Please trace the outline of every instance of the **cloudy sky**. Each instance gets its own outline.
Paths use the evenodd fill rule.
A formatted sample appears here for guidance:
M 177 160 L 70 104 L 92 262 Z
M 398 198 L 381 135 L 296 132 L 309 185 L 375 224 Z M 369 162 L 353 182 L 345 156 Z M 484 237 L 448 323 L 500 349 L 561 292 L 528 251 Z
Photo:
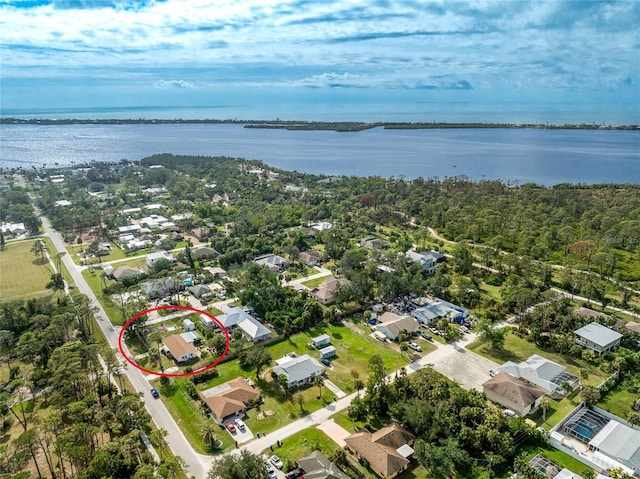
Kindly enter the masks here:
M 436 121 L 440 120 L 640 123 L 640 1 L 483 0 L 470 2 L 446 0 L 363 0 L 0 0 L 1 115 L 152 117 L 256 118 Z

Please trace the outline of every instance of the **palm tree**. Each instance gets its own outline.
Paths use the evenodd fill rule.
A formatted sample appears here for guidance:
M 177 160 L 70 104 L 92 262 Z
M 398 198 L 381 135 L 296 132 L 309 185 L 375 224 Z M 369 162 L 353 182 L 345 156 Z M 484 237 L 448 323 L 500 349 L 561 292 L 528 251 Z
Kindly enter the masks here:
M 324 380 L 322 376 L 319 375 L 314 378 L 314 385 L 318 387 L 319 389 L 319 394 L 318 398 L 322 398 L 322 387 L 324 384 Z
M 363 382 L 360 378 L 358 370 L 352 369 L 350 373 L 353 379 L 353 385 L 356 390 L 358 397 L 360 391 L 364 386 Z
M 35 254 L 37 256 L 41 263 L 43 263 L 46 249 L 46 247 L 43 241 L 41 240 L 36 240 L 33 244 L 31 248 L 31 252 Z
M 210 451 L 219 447 L 220 443 L 216 436 L 216 427 L 211 421 L 207 421 L 201 425 L 200 432 L 200 436 L 203 442 Z
M 545 396 L 541 399 L 540 406 L 542 408 L 543 414 L 543 422 L 546 422 L 546 416 L 547 410 L 550 405 L 549 399 Z

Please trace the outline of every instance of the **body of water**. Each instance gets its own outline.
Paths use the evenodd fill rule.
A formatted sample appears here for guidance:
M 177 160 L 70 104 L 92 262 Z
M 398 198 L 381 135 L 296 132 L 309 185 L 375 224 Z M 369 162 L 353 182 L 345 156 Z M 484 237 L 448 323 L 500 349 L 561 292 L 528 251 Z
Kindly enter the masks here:
M 499 179 L 508 182 L 530 182 L 549 186 L 559 183 L 640 183 L 640 132 L 611 130 L 475 129 L 401 130 L 374 129 L 351 133 L 340 133 L 332 131 L 292 131 L 276 129 L 249 129 L 237 124 L 179 124 L 92 125 L 2 125 L 0 131 L 0 163 L 3 168 L 19 167 L 23 168 L 65 166 L 88 162 L 117 161 L 123 158 L 137 160 L 158 153 L 237 157 L 260 160 L 276 168 L 328 175 L 403 177 L 407 179 L 465 175 L 474 180 Z

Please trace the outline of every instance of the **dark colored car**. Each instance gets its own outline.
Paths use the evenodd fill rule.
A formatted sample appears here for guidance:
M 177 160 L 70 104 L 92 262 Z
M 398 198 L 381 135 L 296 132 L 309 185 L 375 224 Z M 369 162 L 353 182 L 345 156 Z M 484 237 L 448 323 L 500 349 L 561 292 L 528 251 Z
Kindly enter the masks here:
M 323 362 L 321 363 L 328 367 L 332 365 L 331 364 L 329 360 L 325 358 L 323 358 L 319 361 Z
M 150 393 L 151 391 L 152 396 L 157 399 L 161 396 L 156 388 L 151 388 Z

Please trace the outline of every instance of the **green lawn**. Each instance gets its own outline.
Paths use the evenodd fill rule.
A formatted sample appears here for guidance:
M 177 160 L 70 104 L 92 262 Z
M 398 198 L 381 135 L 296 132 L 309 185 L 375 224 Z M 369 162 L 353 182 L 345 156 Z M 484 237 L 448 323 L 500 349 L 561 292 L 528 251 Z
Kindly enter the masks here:
M 549 445 L 545 445 L 533 447 L 531 446 L 524 446 L 522 451 L 527 453 L 529 458 L 530 459 L 539 454 L 545 457 L 562 468 L 566 468 L 575 473 L 579 474 L 589 467 L 563 452 L 556 449 Z
M 9 301 L 37 296 L 44 296 L 53 293 L 45 287 L 50 280 L 53 269 L 48 261 L 42 262 L 30 251 L 35 240 L 24 241 L 12 242 L 6 244 L 4 251 L 0 252 L 0 289 L 3 301 Z
M 330 274 L 328 275 L 322 276 L 318 278 L 306 281 L 301 284 L 305 286 L 308 288 L 312 289 L 321 284 L 327 280 L 333 277 L 333 276 L 334 275 Z
M 640 377 L 636 376 L 627 376 L 598 403 L 597 406 L 614 414 L 623 419 L 626 419 L 629 413 L 633 412 L 632 406 L 638 398 L 638 392 L 640 389 Z
M 269 456 L 275 454 L 286 464 L 288 460 L 292 465 L 301 458 L 318 449 L 320 450 L 328 457 L 332 456 L 339 446 L 323 432 L 316 428 L 312 427 L 299 432 L 282 441 L 282 446 L 278 447 L 277 445 L 273 445 L 273 452 L 268 448 L 262 452 Z
M 110 261 L 125 259 L 127 256 L 125 252 L 121 249 L 113 244 L 111 244 L 111 249 L 108 255 L 102 256 L 98 258 L 89 258 L 89 263 L 102 263 Z M 81 252 L 85 251 L 89 244 L 82 244 L 80 245 L 68 245 L 67 248 L 68 252 L 71 256 L 74 262 L 79 265 L 84 263 L 84 259 L 77 254 Z
M 87 269 L 81 272 L 83 276 L 101 304 L 111 322 L 117 325 L 123 325 L 124 323 L 121 312 L 117 304 L 112 300 L 110 296 L 104 296 L 102 292 L 101 275 L 103 270 L 99 269 Z M 107 286 L 115 282 L 106 278 L 105 279 L 105 283 Z

